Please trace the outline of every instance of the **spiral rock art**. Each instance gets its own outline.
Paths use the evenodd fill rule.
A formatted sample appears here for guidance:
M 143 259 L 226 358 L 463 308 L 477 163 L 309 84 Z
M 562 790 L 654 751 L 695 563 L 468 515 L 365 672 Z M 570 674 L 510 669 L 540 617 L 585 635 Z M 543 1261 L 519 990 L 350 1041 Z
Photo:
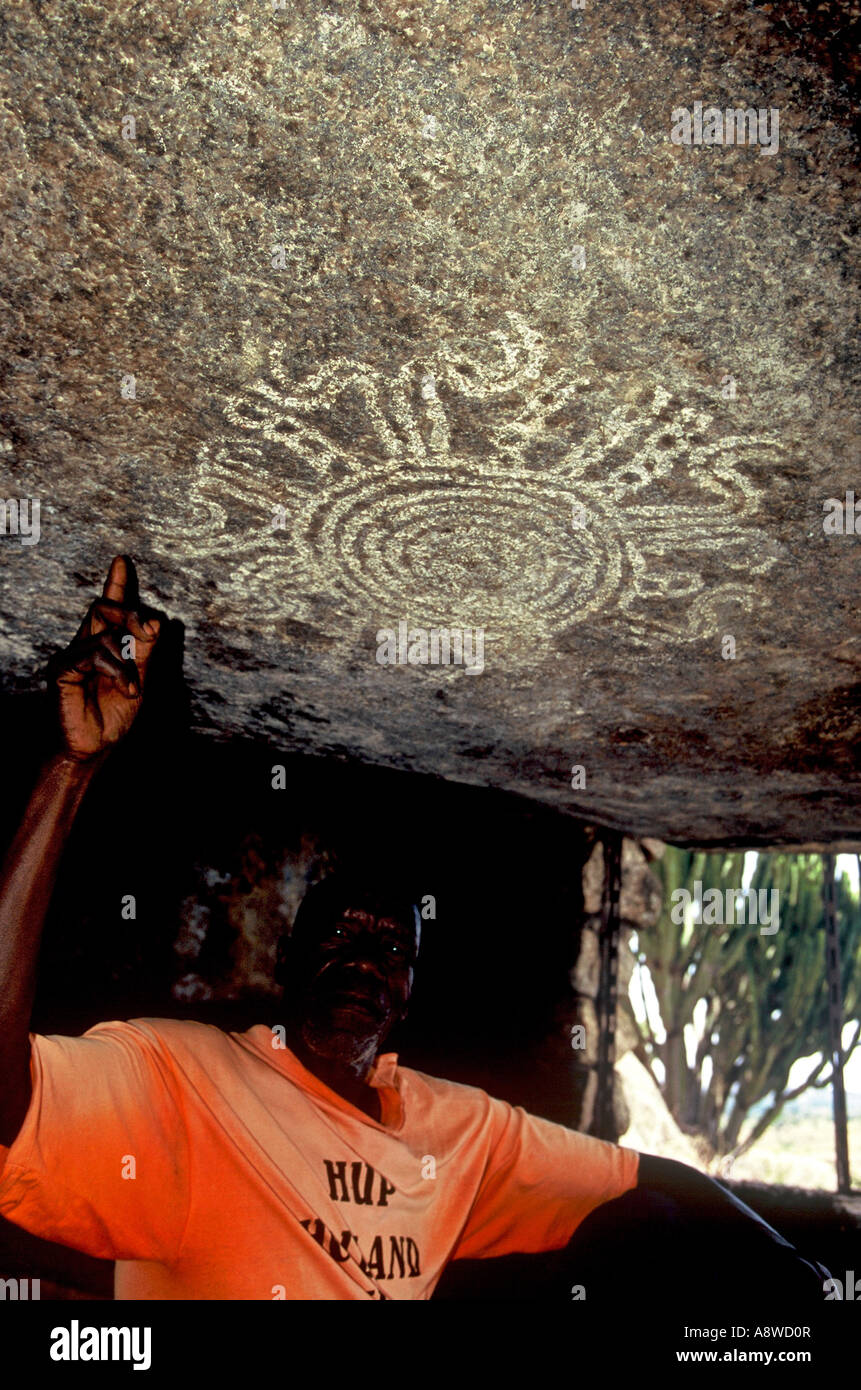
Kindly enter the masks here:
M 547 347 L 519 314 L 511 313 L 474 353 L 436 351 L 407 362 L 391 378 L 344 358 L 333 358 L 300 382 L 284 381 L 274 360 L 253 385 L 224 402 L 225 437 L 203 449 L 185 503 L 177 512 L 177 536 L 193 543 L 194 553 L 223 559 L 225 598 L 253 596 L 259 621 L 276 623 L 286 615 L 303 620 L 311 594 L 327 593 L 355 621 L 382 621 L 404 612 L 417 622 L 482 622 L 499 643 L 531 633 L 533 642 L 546 643 L 560 630 L 610 613 L 623 624 L 629 641 L 646 642 L 653 629 L 655 604 L 677 603 L 676 636 L 691 641 L 713 630 L 720 616 L 745 605 L 751 581 L 775 562 L 755 518 L 764 476 L 780 444 L 769 436 L 708 438 L 713 415 L 678 403 L 658 384 L 649 400 L 622 404 L 572 443 L 560 418 L 570 419 L 589 387 L 589 379 L 546 370 Z M 471 450 L 455 437 L 455 421 L 466 413 L 476 423 Z M 704 536 L 710 540 L 709 575 L 703 572 Z M 717 547 L 721 580 L 713 583 Z

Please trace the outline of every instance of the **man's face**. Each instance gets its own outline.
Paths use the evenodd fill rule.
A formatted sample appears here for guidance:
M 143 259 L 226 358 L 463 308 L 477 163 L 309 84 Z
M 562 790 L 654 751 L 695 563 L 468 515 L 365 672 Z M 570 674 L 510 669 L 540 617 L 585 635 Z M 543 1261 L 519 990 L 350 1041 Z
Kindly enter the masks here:
M 287 994 L 293 1015 L 308 1048 L 334 1061 L 353 1062 L 373 1054 L 404 1012 L 411 992 L 418 945 L 416 929 L 408 922 L 365 908 L 346 908 L 335 917 L 290 943 Z

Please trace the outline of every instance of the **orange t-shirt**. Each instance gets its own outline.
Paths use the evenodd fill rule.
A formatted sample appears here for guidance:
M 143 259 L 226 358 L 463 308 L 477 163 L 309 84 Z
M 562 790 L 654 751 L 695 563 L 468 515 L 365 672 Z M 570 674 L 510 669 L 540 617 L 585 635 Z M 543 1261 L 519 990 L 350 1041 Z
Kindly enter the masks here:
M 450 1259 L 561 1249 L 591 1210 L 637 1185 L 638 1154 L 540 1119 L 476 1089 L 398 1066 L 396 1054 L 380 1054 L 369 1080 L 380 1092 L 382 1117 L 379 1123 L 334 1093 L 282 1046 L 277 1032 L 261 1023 L 240 1034 L 197 1023 L 150 1019 L 99 1024 L 80 1038 L 31 1035 L 32 1101 L 12 1148 L 0 1148 L 0 1213 L 37 1235 L 116 1262 L 115 1291 L 118 1299 L 428 1299 Z

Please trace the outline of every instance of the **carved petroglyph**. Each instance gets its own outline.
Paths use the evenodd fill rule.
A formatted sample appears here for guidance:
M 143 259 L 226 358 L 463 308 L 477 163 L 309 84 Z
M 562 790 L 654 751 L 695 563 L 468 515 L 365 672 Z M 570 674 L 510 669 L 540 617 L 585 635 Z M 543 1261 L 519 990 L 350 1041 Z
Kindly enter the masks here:
M 548 346 L 520 315 L 509 312 L 506 322 L 470 351 L 437 349 L 407 362 L 389 377 L 343 357 L 333 358 L 299 383 L 280 378 L 274 349 L 266 372 L 223 405 L 228 428 L 222 440 L 202 448 L 194 476 L 177 513 L 177 532 L 197 555 L 216 556 L 226 562 L 221 591 L 244 602 L 253 594 L 260 621 L 275 623 L 287 613 L 299 619 L 309 591 L 329 593 L 356 621 L 408 612 L 415 621 L 481 622 L 500 641 L 529 632 L 540 644 L 570 625 L 608 613 L 623 624 L 628 640 L 645 643 L 652 637 L 655 605 L 674 599 L 674 635 L 683 642 L 710 634 L 725 614 L 749 603 L 751 581 L 775 564 L 774 549 L 757 523 L 759 499 L 779 445 L 774 437 L 726 435 L 713 440 L 714 415 L 676 402 L 660 384 L 644 399 L 622 403 L 573 442 L 559 419 L 569 418 L 590 388 L 589 378 L 549 367 Z M 456 420 L 468 415 L 474 448 L 454 438 Z M 571 527 L 573 505 L 585 507 L 587 524 Z M 283 528 L 270 524 L 274 506 L 282 508 Z M 709 572 L 702 567 L 708 538 Z

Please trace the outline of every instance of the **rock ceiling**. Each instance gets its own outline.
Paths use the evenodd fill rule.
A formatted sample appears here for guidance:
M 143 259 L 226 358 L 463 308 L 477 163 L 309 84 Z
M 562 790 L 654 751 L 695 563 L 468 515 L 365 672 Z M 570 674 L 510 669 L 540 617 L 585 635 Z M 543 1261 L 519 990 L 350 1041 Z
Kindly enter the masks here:
M 4 14 L 3 406 L 0 421 L 0 494 L 41 503 L 39 544 L 1 535 L 0 652 L 6 689 L 33 689 L 48 652 L 69 639 L 113 552 L 135 556 L 145 598 L 185 626 L 185 669 L 198 728 L 509 789 L 588 819 L 682 842 L 847 843 L 857 838 L 858 537 L 824 531 L 824 503 L 861 489 L 853 399 L 857 357 L 852 225 L 858 198 L 849 128 L 853 5 L 554 3 L 144 3 L 34 4 Z M 779 113 L 779 142 L 712 145 L 673 142 L 671 112 L 699 103 Z M 484 669 L 378 661 L 381 629 L 482 632 Z

